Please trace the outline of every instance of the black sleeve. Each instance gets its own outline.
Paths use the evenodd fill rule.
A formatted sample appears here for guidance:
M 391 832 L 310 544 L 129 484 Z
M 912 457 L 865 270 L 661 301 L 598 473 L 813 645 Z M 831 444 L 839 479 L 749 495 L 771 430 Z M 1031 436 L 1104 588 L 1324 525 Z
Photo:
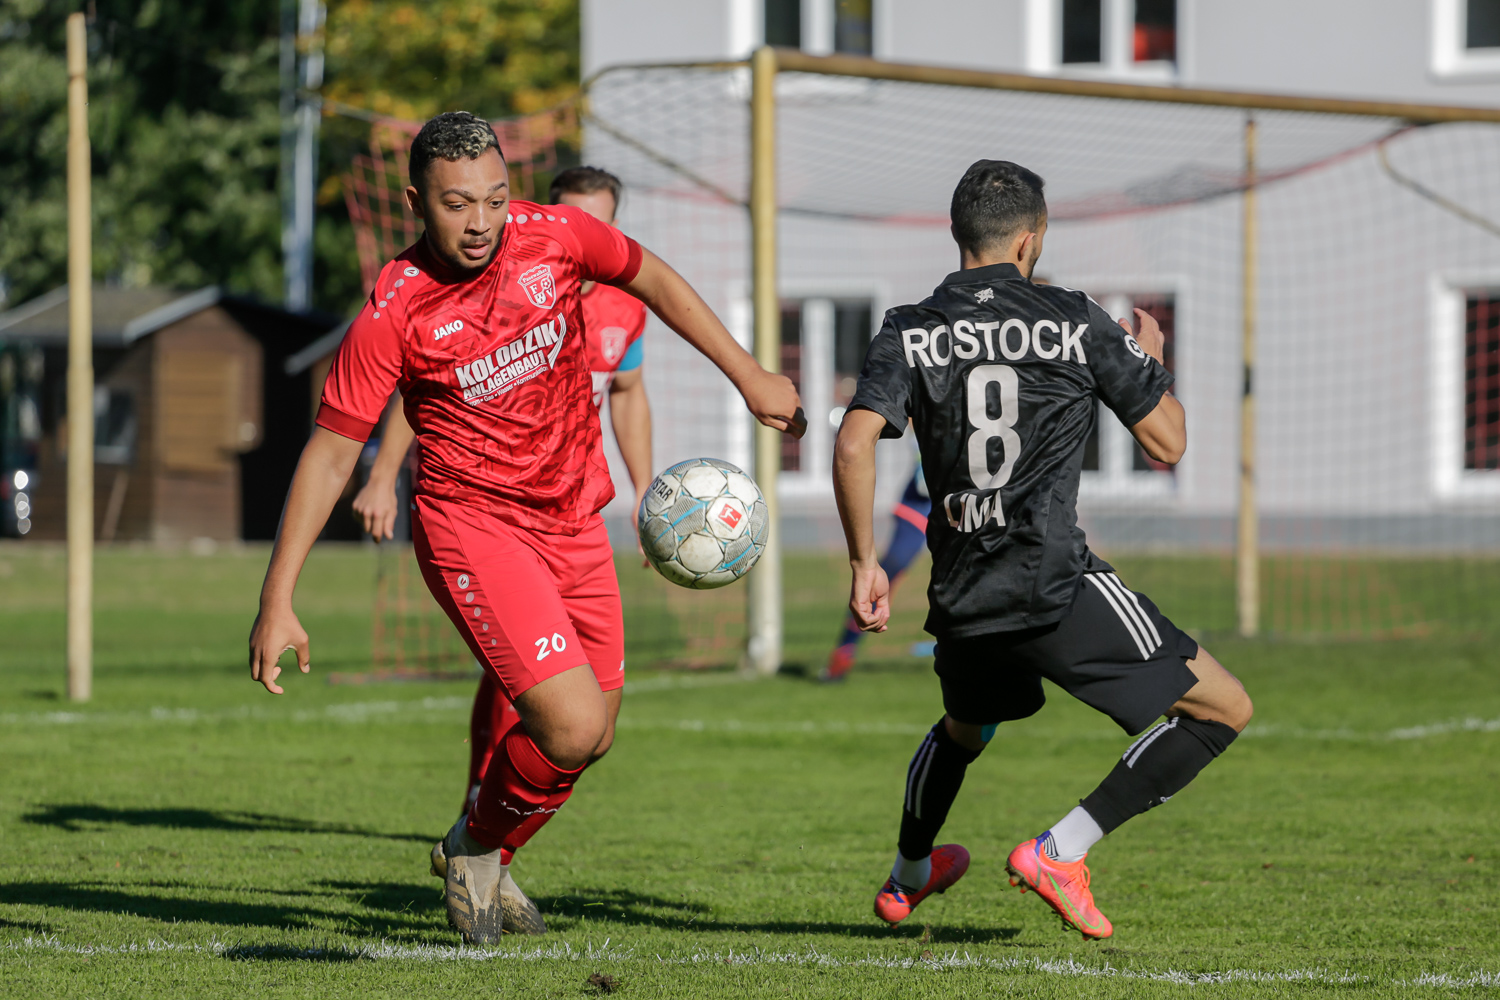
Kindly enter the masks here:
M 1088 330 L 1083 339 L 1087 357 L 1086 362 L 1094 377 L 1099 397 L 1117 416 L 1128 429 L 1151 413 L 1174 381 L 1174 376 L 1152 357 L 1093 300 L 1088 299 Z
M 886 426 L 881 433 L 881 438 L 899 438 L 905 434 L 907 423 L 911 415 L 912 371 L 906 362 L 901 337 L 891 316 L 887 315 L 881 329 L 871 343 L 849 409 L 866 409 L 885 417 Z

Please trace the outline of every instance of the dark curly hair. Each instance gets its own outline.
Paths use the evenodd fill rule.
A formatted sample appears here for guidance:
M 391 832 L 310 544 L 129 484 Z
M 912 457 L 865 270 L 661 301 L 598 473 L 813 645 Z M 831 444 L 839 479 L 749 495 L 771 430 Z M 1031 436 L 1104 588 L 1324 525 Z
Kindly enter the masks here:
M 960 248 L 976 254 L 986 250 L 1001 249 L 1022 232 L 1035 231 L 1047 215 L 1043 179 L 1028 169 L 1009 161 L 979 160 L 970 166 L 954 191 L 950 212 L 953 235 Z
M 428 167 L 437 159 L 456 161 L 461 158 L 478 159 L 488 148 L 494 148 L 505 159 L 492 126 L 485 120 L 465 111 L 453 111 L 439 114 L 426 122 L 415 138 L 410 149 L 408 169 L 412 183 L 420 187 L 425 178 Z

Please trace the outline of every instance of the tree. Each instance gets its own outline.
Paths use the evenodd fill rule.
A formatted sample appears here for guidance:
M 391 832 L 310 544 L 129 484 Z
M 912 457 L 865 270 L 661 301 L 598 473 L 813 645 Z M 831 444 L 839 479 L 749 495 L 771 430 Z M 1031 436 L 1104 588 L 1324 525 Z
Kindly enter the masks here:
M 91 0 L 89 86 L 94 185 L 94 271 L 97 278 L 129 285 L 162 284 L 186 289 L 216 282 L 235 292 L 280 302 L 282 291 L 280 229 L 279 0 Z M 327 69 L 323 96 L 377 113 L 416 118 L 459 106 L 496 117 L 546 108 L 576 91 L 578 68 L 578 0 L 330 0 L 326 33 Z M 66 281 L 65 153 L 67 132 L 64 21 L 84 4 L 59 0 L 0 0 L 0 267 L 0 291 L 12 306 Z M 367 126 L 353 119 L 325 119 L 315 263 L 315 305 L 344 312 L 362 297 L 356 255 L 337 180 Z

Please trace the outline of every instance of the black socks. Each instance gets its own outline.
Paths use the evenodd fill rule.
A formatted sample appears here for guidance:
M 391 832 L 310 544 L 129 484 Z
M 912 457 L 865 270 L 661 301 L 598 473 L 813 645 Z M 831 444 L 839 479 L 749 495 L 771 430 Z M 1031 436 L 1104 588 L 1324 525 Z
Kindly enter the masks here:
M 967 750 L 948 735 L 943 721 L 939 720 L 928 733 L 910 763 L 898 845 L 901 855 L 910 860 L 926 858 L 932 851 L 935 839 L 961 786 L 968 765 L 979 757 L 980 751 Z
M 1202 769 L 1229 746 L 1238 735 L 1233 728 L 1222 723 L 1179 716 L 1158 724 L 1143 735 L 1129 748 L 1107 777 L 1081 804 L 1107 834 L 1129 819 L 1166 801 L 1191 782 Z M 907 827 L 903 821 L 902 834 L 904 839 Z

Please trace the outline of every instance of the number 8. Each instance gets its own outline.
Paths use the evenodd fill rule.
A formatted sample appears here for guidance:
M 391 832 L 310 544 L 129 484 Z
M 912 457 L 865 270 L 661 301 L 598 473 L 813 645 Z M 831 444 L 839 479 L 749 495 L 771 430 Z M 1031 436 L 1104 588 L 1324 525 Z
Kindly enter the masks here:
M 976 489 L 998 489 L 1008 483 L 1021 448 L 1021 442 L 1014 428 L 1019 414 L 1018 378 L 1013 368 L 1007 365 L 992 364 L 974 367 L 968 374 L 966 384 L 967 419 L 976 429 L 967 442 L 970 479 Z M 993 438 L 1000 438 L 1004 458 L 999 469 L 991 475 L 989 470 L 988 445 Z M 999 384 L 1000 414 L 996 418 L 989 417 L 988 388 L 992 384 Z

